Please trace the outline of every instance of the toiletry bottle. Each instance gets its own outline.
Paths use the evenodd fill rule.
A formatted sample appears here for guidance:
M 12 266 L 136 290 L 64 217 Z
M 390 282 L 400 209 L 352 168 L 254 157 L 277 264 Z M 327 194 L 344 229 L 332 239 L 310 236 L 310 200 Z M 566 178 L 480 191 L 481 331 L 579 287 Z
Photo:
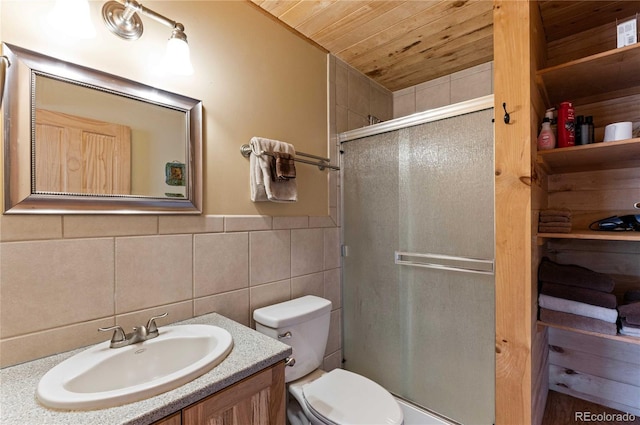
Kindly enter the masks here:
M 555 148 L 556 144 L 556 140 L 555 136 L 552 131 L 550 125 L 550 121 L 548 117 L 544 117 L 542 124 L 542 127 L 538 137 L 537 142 L 538 150 L 547 150 Z
M 557 145 L 560 148 L 574 146 L 575 144 L 575 112 L 571 102 L 566 101 L 561 103 L 558 112 Z
M 555 138 L 557 139 L 557 120 L 555 114 L 555 108 L 551 108 L 546 110 L 545 117 L 549 119 L 550 123 L 551 130 Z
M 590 144 L 595 142 L 593 116 L 588 116 L 585 118 L 588 130 L 587 141 Z
M 575 130 L 575 144 L 578 145 L 587 144 L 582 142 L 582 127 L 585 121 L 584 120 L 584 116 L 580 115 L 578 115 L 577 117 L 576 115 Z
M 580 138 L 578 141 L 578 136 L 576 133 L 576 144 L 585 145 L 591 143 L 590 140 L 590 127 L 588 121 L 589 116 L 588 118 L 587 116 L 584 121 L 580 124 Z

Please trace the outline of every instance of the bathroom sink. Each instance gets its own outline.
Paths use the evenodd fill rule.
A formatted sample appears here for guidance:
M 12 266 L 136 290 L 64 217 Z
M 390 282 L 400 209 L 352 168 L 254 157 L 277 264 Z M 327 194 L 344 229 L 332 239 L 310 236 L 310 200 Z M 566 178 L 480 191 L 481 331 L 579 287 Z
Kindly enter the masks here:
M 119 348 L 109 348 L 109 341 L 98 344 L 65 360 L 48 371 L 39 382 L 37 389 L 38 400 L 45 406 L 58 409 L 87 410 L 112 407 L 144 399 L 178 387 L 207 372 L 223 361 L 233 348 L 233 340 L 229 332 L 217 326 L 192 324 L 161 327 L 156 338 Z

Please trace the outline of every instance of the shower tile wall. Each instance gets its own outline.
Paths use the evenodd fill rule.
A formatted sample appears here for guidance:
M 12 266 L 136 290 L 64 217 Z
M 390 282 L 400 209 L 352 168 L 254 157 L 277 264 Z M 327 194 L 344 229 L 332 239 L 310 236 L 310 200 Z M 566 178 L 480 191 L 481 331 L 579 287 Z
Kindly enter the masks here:
M 491 94 L 493 93 L 493 63 L 489 62 L 480 65 L 394 92 L 393 97 L 393 117 L 397 118 L 439 107 L 445 106 Z

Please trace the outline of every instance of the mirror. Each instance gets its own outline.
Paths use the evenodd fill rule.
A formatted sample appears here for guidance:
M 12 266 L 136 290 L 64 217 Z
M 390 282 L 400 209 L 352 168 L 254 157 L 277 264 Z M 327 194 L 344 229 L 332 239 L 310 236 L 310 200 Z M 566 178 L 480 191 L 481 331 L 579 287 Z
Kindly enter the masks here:
M 3 55 L 8 58 L 10 65 L 7 70 L 5 92 L 2 101 L 4 128 L 4 213 L 102 214 L 106 213 L 201 214 L 202 172 L 202 101 L 158 89 L 95 70 L 68 63 L 11 45 L 3 43 Z

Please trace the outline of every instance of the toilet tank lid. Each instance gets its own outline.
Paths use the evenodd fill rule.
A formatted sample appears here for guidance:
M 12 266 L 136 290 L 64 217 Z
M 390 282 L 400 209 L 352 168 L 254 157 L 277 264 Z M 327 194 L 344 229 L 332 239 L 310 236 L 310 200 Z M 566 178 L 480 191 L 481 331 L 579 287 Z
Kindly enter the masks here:
M 275 328 L 279 328 L 289 326 L 314 319 L 330 312 L 332 304 L 329 300 L 316 296 L 308 295 L 288 301 L 272 305 L 254 310 L 253 317 L 256 322 L 268 327 Z

